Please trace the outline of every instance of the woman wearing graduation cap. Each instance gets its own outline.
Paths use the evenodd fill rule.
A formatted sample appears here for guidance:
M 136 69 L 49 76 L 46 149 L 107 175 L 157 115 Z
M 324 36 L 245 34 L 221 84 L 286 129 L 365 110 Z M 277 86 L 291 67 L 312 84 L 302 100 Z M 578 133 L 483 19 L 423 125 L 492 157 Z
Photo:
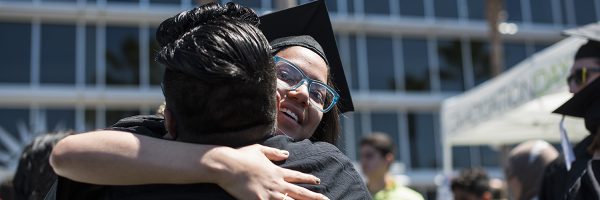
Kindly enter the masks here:
M 590 134 L 574 147 L 572 152 L 563 152 L 563 157 L 558 158 L 546 168 L 539 196 L 539 200 L 568 199 L 589 199 L 588 196 L 580 196 L 583 194 L 591 195 L 596 194 L 595 199 L 599 199 L 597 195 L 598 190 L 597 183 L 595 189 L 596 193 L 591 192 L 594 190 L 593 184 L 583 184 L 586 183 L 592 183 L 588 175 L 593 172 L 588 169 L 591 165 L 592 155 L 599 150 L 600 141 L 598 132 L 600 123 L 600 60 L 600 26 L 596 23 L 578 28 L 567 30 L 565 34 L 573 36 L 582 37 L 588 39 L 588 42 L 580 47 L 575 55 L 574 62 L 567 80 L 570 92 L 574 93 L 573 97 L 553 112 L 559 114 L 584 118 L 586 128 Z M 569 161 L 565 161 L 565 157 L 570 158 Z M 599 165 L 594 165 L 597 170 Z
M 278 93 L 281 99 L 277 122 L 278 133 L 287 135 L 297 140 L 310 139 L 315 142 L 320 141 L 334 143 L 340 133 L 339 112 L 352 111 L 353 108 L 325 5 L 322 0 L 290 9 L 274 13 L 261 17 L 261 29 L 273 47 L 278 75 Z M 225 159 L 234 151 L 230 150 L 225 154 L 199 144 L 192 148 L 173 148 L 165 141 L 150 138 L 136 139 L 141 137 L 126 133 L 104 133 L 100 131 L 95 133 L 87 133 L 69 141 L 61 151 L 65 153 L 71 151 L 70 158 L 61 158 L 73 161 L 85 157 L 85 160 L 95 160 L 88 163 L 73 163 L 68 166 L 59 166 L 60 171 L 71 171 L 76 173 L 65 175 L 80 181 L 94 183 L 101 179 L 103 184 L 116 184 L 179 183 L 191 183 L 190 180 L 173 180 L 172 176 L 163 176 L 170 173 L 148 174 L 143 171 L 157 171 L 168 169 L 179 177 L 198 177 L 193 175 L 210 172 L 212 167 L 238 167 L 229 171 L 228 177 L 236 177 L 240 180 L 229 185 L 220 185 L 237 198 L 266 194 L 265 198 L 272 199 L 269 193 L 280 192 L 290 196 L 304 197 L 302 194 L 293 194 L 287 185 L 272 185 L 275 181 L 267 179 L 260 174 L 277 173 L 287 181 L 298 181 L 296 174 L 286 174 L 284 170 L 270 171 L 264 169 L 273 169 L 272 163 L 241 163 L 237 160 Z M 267 156 L 281 158 L 278 151 L 264 147 L 256 146 L 237 150 L 236 154 L 255 156 L 258 152 Z M 164 149 L 183 152 L 178 155 L 191 155 L 191 157 L 165 158 L 156 158 Z M 132 169 L 146 168 L 146 170 L 140 170 L 137 175 L 127 174 L 128 180 L 122 180 L 120 170 L 125 168 Z M 187 164 L 198 168 L 174 169 L 169 165 L 174 162 Z M 210 173 L 201 180 L 195 180 L 191 182 L 213 182 L 221 177 L 212 177 Z M 149 146 L 153 148 L 146 148 L 146 154 L 133 158 L 127 155 L 136 155 L 140 150 L 140 146 Z M 81 141 L 101 141 L 92 146 L 83 146 Z M 106 147 L 119 146 L 122 151 L 114 152 Z M 312 17 L 292 18 L 298 17 L 298 13 L 312 14 Z M 98 163 L 112 166 L 112 168 L 105 168 Z M 83 150 L 87 155 L 76 155 Z M 246 167 L 262 165 L 266 167 Z M 226 162 L 224 163 L 207 163 L 205 162 Z M 169 162 L 151 162 L 160 160 Z M 137 171 L 128 170 L 129 174 Z
M 600 199 L 600 167 L 600 79 L 596 79 L 583 88 L 564 104 L 553 112 L 565 115 L 584 118 L 586 128 L 591 134 L 577 145 L 574 150 L 575 156 L 575 160 L 572 164 L 570 169 L 567 174 L 567 190 L 566 199 L 571 200 L 584 200 L 591 199 L 595 200 Z

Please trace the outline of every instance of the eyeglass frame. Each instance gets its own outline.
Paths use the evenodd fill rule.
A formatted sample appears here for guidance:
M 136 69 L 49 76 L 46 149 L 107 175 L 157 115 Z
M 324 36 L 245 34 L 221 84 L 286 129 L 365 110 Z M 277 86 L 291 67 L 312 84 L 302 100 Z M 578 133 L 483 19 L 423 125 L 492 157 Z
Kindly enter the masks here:
M 316 104 L 312 98 L 310 98 L 310 94 L 309 93 L 310 104 L 318 110 L 323 113 L 326 113 L 330 111 L 335 105 L 339 100 L 340 96 L 335 90 L 327 84 L 321 81 L 312 79 L 307 76 L 298 66 L 282 57 L 277 56 L 273 56 L 274 63 L 280 62 L 284 62 L 292 67 L 297 70 L 301 74 L 302 78 L 296 85 L 291 86 L 290 90 L 288 91 L 296 90 L 301 86 L 307 83 L 307 90 L 309 90 L 312 83 L 316 82 L 317 83 L 322 85 L 329 91 L 333 94 L 333 98 L 331 101 L 330 105 L 326 108 L 319 108 Z
M 573 82 L 574 83 L 579 86 L 583 85 L 586 83 L 589 72 L 593 72 L 600 73 L 600 68 L 596 67 L 589 68 L 587 67 L 583 67 L 574 71 L 576 72 L 574 73 L 573 73 L 568 76 L 567 77 L 567 83 L 570 84 Z M 578 71 L 582 71 L 581 74 L 581 82 L 579 83 L 577 83 L 575 76 L 577 72 Z

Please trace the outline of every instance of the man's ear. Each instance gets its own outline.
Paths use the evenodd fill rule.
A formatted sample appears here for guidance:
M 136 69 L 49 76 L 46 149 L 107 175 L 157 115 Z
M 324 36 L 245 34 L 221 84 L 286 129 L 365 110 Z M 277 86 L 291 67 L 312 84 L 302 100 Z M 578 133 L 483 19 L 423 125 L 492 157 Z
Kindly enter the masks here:
M 177 138 L 176 125 L 176 121 L 174 116 L 168 108 L 169 107 L 165 107 L 164 111 L 165 125 L 166 131 L 167 129 L 167 134 L 171 136 L 173 140 L 174 139 Z
M 384 157 L 384 159 L 387 165 L 388 170 L 389 170 L 391 166 L 394 161 L 394 155 L 391 153 L 387 153 Z
M 391 153 L 387 153 L 389 154 L 386 154 L 384 158 L 387 162 L 392 163 L 394 160 L 394 155 Z

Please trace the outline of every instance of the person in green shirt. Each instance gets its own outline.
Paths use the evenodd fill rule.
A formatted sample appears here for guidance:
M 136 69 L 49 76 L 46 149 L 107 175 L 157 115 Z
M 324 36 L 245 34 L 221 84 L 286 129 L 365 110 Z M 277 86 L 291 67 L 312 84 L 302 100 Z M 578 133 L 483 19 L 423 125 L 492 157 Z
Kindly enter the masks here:
M 394 162 L 394 145 L 389 137 L 384 133 L 376 132 L 362 139 L 360 143 L 360 160 L 362 171 L 367 179 L 367 186 L 374 200 L 422 200 L 424 199 L 421 194 L 409 188 L 403 186 L 396 183 L 393 178 L 388 172 L 392 163 Z

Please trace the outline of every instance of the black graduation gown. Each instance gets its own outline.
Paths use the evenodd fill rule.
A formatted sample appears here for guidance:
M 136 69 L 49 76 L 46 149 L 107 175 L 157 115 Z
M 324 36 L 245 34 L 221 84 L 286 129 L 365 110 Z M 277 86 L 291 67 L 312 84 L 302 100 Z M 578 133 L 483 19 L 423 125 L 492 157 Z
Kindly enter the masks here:
M 600 199 L 600 183 L 599 185 L 600 177 L 600 160 L 589 160 L 587 164 L 583 174 L 579 177 L 577 179 L 570 187 L 567 196 L 566 200 L 596 200 Z
M 349 159 L 334 146 L 324 142 L 312 142 L 308 140 L 294 141 L 286 136 L 272 136 L 260 144 L 289 151 L 290 155 L 287 160 L 275 163 L 281 167 L 315 175 L 321 179 L 321 185 L 314 185 L 300 184 L 300 186 L 325 195 L 331 199 L 372 199 L 363 181 Z M 57 189 L 56 199 L 235 199 L 215 184 L 203 184 L 171 185 L 163 184 L 128 186 L 104 186 L 84 184 L 60 177 Z M 158 138 L 165 134 L 163 119 L 155 116 L 135 116 L 121 120 L 110 129 L 125 131 Z
M 592 157 L 592 155 L 588 153 L 586 149 L 592 141 L 592 137 L 590 134 L 574 147 L 575 161 L 571 164 L 571 169 L 568 173 L 564 163 L 564 159 L 561 155 L 551 163 L 545 170 L 539 194 L 538 196 L 539 200 L 562 200 L 566 199 L 569 190 L 585 172 L 588 162 Z

